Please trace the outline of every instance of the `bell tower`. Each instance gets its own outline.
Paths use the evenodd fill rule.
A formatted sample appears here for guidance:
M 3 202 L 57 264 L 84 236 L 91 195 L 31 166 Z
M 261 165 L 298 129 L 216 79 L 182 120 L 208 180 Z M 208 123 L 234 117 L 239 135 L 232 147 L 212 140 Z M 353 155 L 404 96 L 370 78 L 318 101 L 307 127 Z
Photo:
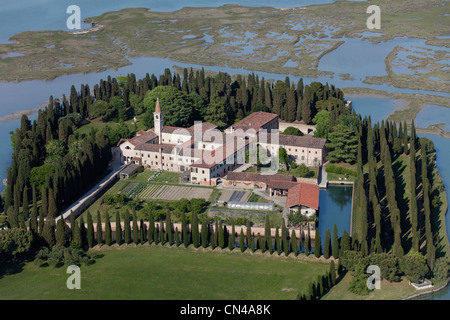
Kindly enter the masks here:
M 154 128 L 155 132 L 158 136 L 159 144 L 161 144 L 162 140 L 162 131 L 164 126 L 163 121 L 163 114 L 160 107 L 159 98 L 157 98 L 157 100 L 154 115 Z

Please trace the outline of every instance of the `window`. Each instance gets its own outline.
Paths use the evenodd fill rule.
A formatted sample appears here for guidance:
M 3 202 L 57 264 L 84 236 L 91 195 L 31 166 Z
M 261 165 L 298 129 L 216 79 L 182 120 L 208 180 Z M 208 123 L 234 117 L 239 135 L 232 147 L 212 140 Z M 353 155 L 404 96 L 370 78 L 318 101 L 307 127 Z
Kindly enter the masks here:
M 130 150 L 132 148 L 130 146 L 126 146 L 125 148 L 126 150 Z
M 317 154 L 317 151 L 315 151 L 315 154 Z

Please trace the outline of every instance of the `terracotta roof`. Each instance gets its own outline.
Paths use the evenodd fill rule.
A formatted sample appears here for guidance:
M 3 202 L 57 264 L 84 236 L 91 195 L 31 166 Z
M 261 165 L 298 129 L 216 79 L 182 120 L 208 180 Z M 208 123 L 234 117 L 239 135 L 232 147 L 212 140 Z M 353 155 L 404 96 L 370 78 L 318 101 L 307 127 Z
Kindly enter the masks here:
M 161 148 L 162 149 L 162 153 L 170 154 L 175 146 L 174 145 L 162 144 L 152 144 L 144 143 L 137 146 L 136 146 L 135 150 L 140 151 L 155 152 L 159 152 Z
M 288 208 L 294 206 L 301 205 L 312 208 L 318 210 L 319 206 L 319 185 L 304 183 L 300 183 L 295 186 L 291 187 L 288 191 L 288 193 L 286 205 Z
M 260 111 L 258 112 L 254 112 L 252 113 L 248 116 L 231 126 L 229 129 L 232 127 L 235 129 L 239 129 L 240 128 L 244 130 L 250 129 L 251 128 L 256 130 L 257 131 L 266 124 L 276 118 L 278 118 L 278 116 L 279 115 Z
M 157 100 L 155 108 L 155 113 L 161 113 L 160 103 L 159 102 L 159 98 L 157 98 Z
M 244 172 L 237 172 L 231 171 L 227 173 L 227 180 L 236 181 L 264 182 L 264 183 L 268 184 L 272 181 L 296 182 L 296 178 L 291 175 L 283 175 L 279 174 L 269 175 L 265 175 L 260 173 Z
M 283 146 L 287 146 L 302 147 L 307 148 L 322 149 L 325 145 L 326 139 L 309 136 L 299 136 L 279 134 L 279 138 L 278 145 Z M 262 136 L 260 140 L 264 143 L 263 139 L 267 140 L 266 144 L 271 144 L 273 135 L 268 133 L 266 136 Z
M 127 140 L 124 140 L 130 142 L 131 144 L 135 146 L 150 142 L 152 140 L 158 137 L 157 136 L 152 130 L 151 130 L 147 130 L 149 131 L 144 131 L 144 133 L 139 134 L 132 138 Z M 121 144 L 123 141 L 119 143 Z
M 282 189 L 287 190 L 294 186 L 295 186 L 299 183 L 298 182 L 288 181 L 272 180 L 268 183 L 268 187 L 274 189 Z
M 191 164 L 191 167 L 210 168 L 214 167 L 217 164 L 225 160 L 249 144 L 249 140 L 245 139 L 241 139 L 235 136 L 235 143 L 232 143 L 233 147 L 230 147 L 230 144 L 226 144 L 212 151 L 205 150 L 201 150 L 204 152 L 206 151 L 206 155 L 202 156 L 201 159 Z M 241 140 L 238 142 L 237 140 Z

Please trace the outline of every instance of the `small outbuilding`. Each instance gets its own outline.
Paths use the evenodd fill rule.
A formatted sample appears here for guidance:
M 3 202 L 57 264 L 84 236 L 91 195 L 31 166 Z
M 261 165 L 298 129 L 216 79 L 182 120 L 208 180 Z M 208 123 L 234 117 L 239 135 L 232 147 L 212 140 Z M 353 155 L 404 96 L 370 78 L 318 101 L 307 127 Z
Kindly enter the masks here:
M 132 175 L 139 169 L 140 165 L 132 163 L 131 163 L 124 169 L 119 173 L 120 179 L 127 179 Z

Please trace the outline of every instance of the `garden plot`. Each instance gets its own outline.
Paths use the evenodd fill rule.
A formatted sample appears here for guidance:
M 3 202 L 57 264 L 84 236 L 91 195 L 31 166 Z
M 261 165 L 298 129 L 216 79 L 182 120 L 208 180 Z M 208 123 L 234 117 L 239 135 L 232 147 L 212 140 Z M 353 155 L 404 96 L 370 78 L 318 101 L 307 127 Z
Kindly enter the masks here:
M 218 201 L 229 202 L 229 201 L 240 202 L 246 202 L 252 193 L 250 191 L 228 190 L 222 190 L 221 196 L 220 197 Z
M 155 199 L 166 200 L 171 200 L 175 201 L 179 200 L 183 198 L 189 199 L 198 198 L 202 198 L 208 200 L 212 193 L 214 189 L 193 187 L 169 186 L 149 184 L 139 195 L 138 197 L 143 200 L 151 200 Z

